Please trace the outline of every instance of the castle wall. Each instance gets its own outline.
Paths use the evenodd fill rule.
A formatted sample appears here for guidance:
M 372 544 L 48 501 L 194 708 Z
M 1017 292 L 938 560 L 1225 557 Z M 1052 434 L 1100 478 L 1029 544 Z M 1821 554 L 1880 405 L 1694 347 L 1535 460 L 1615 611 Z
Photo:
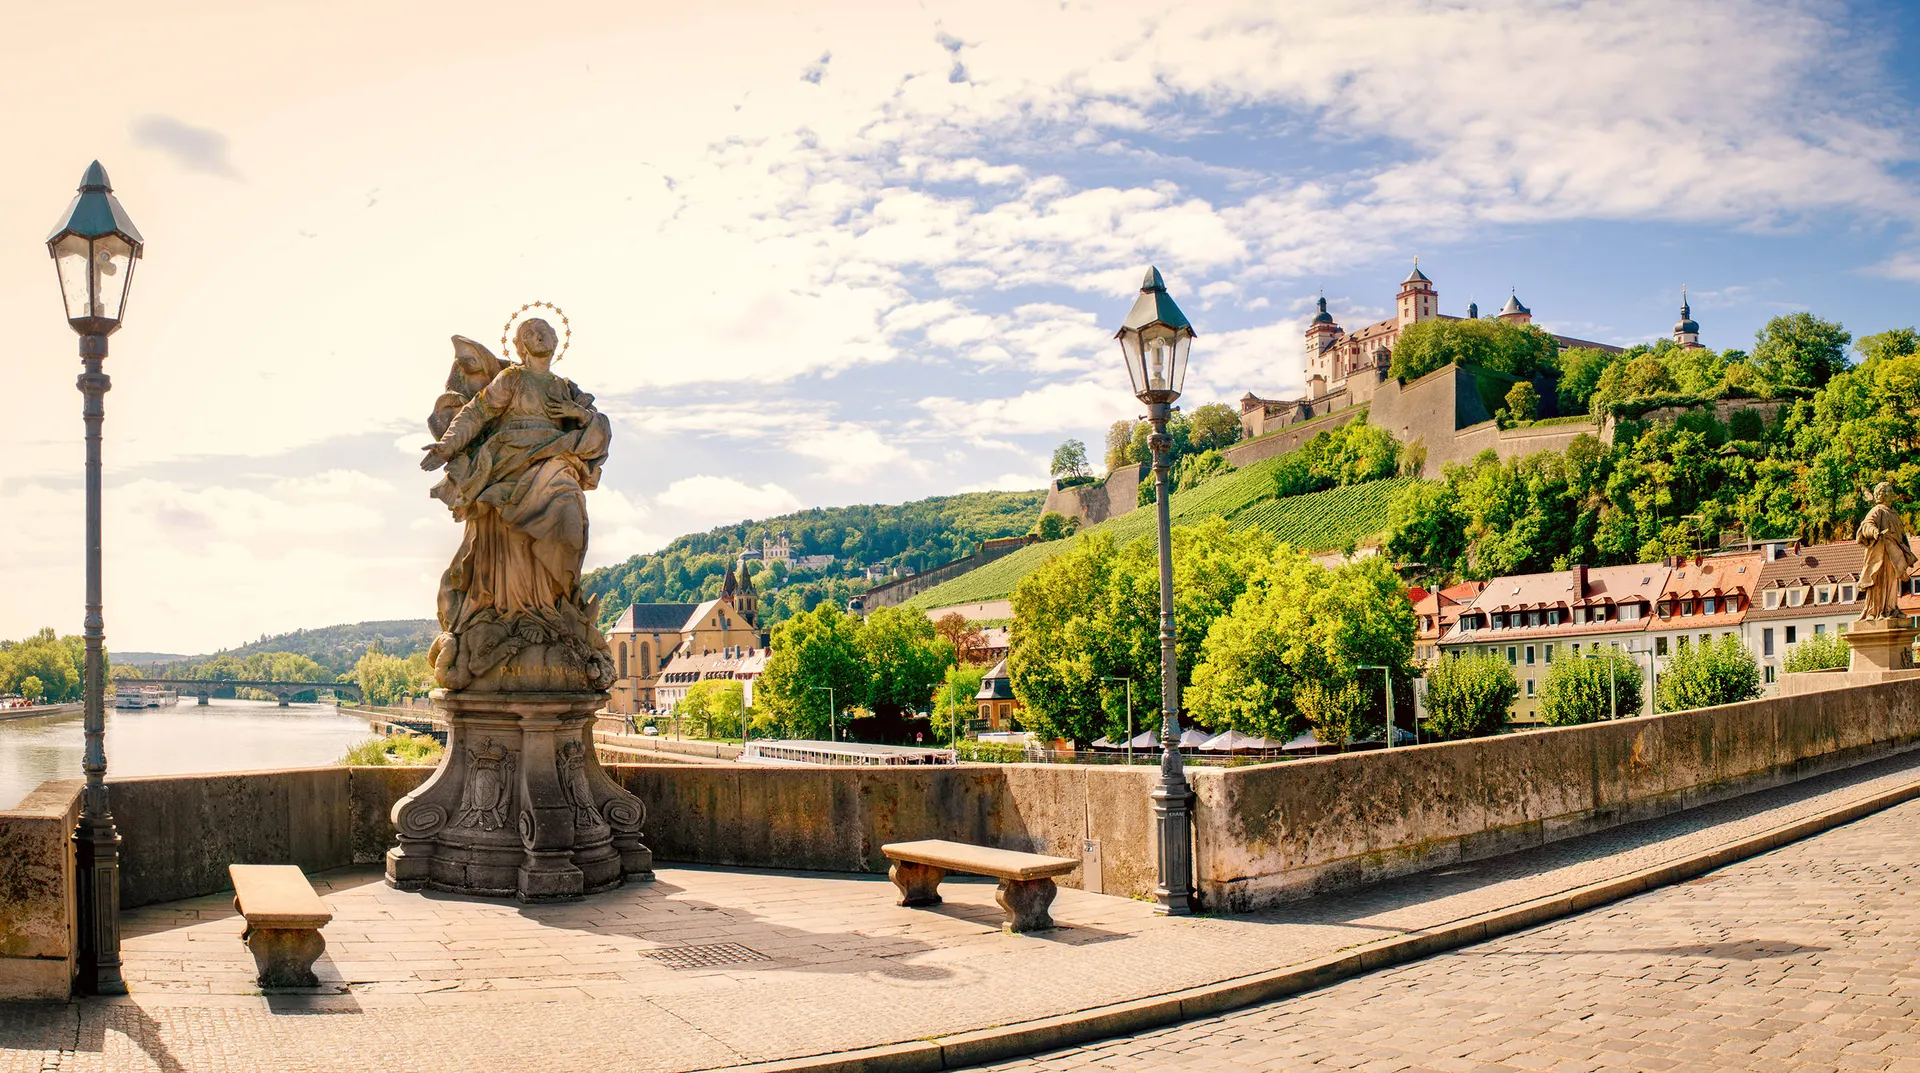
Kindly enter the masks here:
M 1061 488 L 1058 481 L 1054 482 L 1042 506 L 1042 513 L 1053 511 L 1068 517 L 1078 517 L 1084 527 L 1130 512 L 1137 506 L 1138 488 L 1146 467 L 1135 465 L 1124 466 L 1110 474 L 1103 482 Z
M 1245 440 L 1222 450 L 1223 456 L 1236 468 L 1292 451 L 1314 435 L 1343 425 L 1368 411 L 1366 406 L 1351 406 L 1321 416 L 1267 433 L 1256 439 Z
M 878 608 L 901 604 L 921 592 L 1018 550 L 1037 538 L 1010 538 L 990 542 L 971 555 L 944 563 L 917 574 L 872 588 L 862 595 L 862 608 L 869 613 Z

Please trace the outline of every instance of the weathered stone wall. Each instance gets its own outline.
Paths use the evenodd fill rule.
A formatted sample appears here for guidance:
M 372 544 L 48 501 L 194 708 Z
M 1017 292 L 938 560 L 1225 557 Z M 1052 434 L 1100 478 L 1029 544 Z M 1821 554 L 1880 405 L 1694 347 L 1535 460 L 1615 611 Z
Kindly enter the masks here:
M 1290 452 L 1315 435 L 1343 425 L 1362 415 L 1369 413 L 1369 406 L 1354 406 L 1298 423 L 1222 449 L 1223 456 L 1237 468 Z
M 1155 773 L 1151 769 L 1036 765 L 966 765 L 948 768 L 924 768 L 608 765 L 609 773 L 648 804 L 644 837 L 659 861 L 858 872 L 884 872 L 888 866 L 880 847 L 891 842 L 937 837 L 1079 859 L 1089 839 L 1100 843 L 1102 891 L 1121 894 L 1142 894 L 1153 887 L 1148 794 Z M 1063 885 L 1080 886 L 1086 877 L 1079 870 L 1060 878 Z
M 227 866 L 232 863 L 292 863 L 310 872 L 353 864 L 350 816 L 350 767 L 328 767 L 207 775 L 159 776 L 110 780 L 110 799 L 115 821 L 123 840 L 121 864 L 122 906 L 130 907 L 200 895 L 228 888 Z
M 1427 746 L 1195 773 L 1197 870 L 1200 890 L 1212 909 L 1244 910 L 1317 893 L 1348 888 L 1461 860 L 1482 858 L 1694 806 L 1920 746 L 1920 691 L 1907 681 L 1618 721 Z
M 920 573 L 873 587 L 862 595 L 863 607 L 868 612 L 883 607 L 901 604 L 921 592 L 952 579 L 1020 549 L 1026 544 L 1010 538 L 982 548 L 970 555 L 938 565 Z
M 1083 526 L 1094 524 L 1131 512 L 1138 506 L 1139 486 L 1143 478 L 1144 466 L 1129 465 L 1114 471 L 1101 482 L 1062 488 L 1057 481 L 1052 485 L 1042 507 L 1042 514 L 1052 510 L 1068 517 L 1079 517 Z
M 79 815 L 79 796 L 84 780 L 74 779 L 44 783 L 12 810 L 0 811 L 0 999 L 65 1000 L 69 995 L 74 974 L 77 939 L 72 918 L 74 870 L 71 836 Z

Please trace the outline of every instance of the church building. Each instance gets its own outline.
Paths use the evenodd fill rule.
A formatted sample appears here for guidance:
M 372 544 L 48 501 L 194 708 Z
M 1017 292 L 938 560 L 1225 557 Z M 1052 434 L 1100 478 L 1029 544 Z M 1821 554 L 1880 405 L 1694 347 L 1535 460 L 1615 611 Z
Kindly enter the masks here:
M 631 604 L 607 632 L 618 674 L 607 709 L 616 714 L 637 714 L 665 706 L 658 692 L 674 661 L 752 650 L 761 643 L 757 622 L 758 596 L 744 562 L 727 570 L 720 597 L 697 604 Z

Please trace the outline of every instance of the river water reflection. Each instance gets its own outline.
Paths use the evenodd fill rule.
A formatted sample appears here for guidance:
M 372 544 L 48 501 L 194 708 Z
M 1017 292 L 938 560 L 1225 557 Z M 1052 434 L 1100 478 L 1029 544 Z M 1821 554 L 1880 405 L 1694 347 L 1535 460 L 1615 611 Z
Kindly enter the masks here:
M 176 707 L 106 713 L 106 745 L 109 777 L 197 773 L 331 764 L 339 760 L 349 746 L 373 736 L 364 718 L 336 710 L 332 705 L 296 704 L 283 709 L 273 703 L 215 699 L 203 707 L 187 697 Z M 11 808 L 45 780 L 82 776 L 83 716 L 74 714 L 0 721 L 0 809 Z

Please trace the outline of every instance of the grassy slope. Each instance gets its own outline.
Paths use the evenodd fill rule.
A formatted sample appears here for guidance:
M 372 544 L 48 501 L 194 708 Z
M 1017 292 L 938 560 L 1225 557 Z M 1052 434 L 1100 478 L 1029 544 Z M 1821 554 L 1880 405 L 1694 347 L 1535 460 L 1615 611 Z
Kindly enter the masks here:
M 1385 529 L 1387 506 L 1395 492 L 1413 482 L 1411 478 L 1390 479 L 1287 498 L 1273 497 L 1272 473 L 1282 456 L 1258 462 L 1191 490 L 1174 493 L 1170 505 L 1173 524 L 1191 524 L 1216 515 L 1236 523 L 1259 526 L 1278 538 L 1315 552 L 1341 549 L 1350 542 L 1364 542 Z M 1023 576 L 1073 544 L 1068 540 L 1032 545 L 922 593 L 907 601 L 907 606 L 923 609 L 1008 597 Z M 1122 544 L 1153 533 L 1154 510 L 1142 507 L 1082 531 L 1106 533 Z

